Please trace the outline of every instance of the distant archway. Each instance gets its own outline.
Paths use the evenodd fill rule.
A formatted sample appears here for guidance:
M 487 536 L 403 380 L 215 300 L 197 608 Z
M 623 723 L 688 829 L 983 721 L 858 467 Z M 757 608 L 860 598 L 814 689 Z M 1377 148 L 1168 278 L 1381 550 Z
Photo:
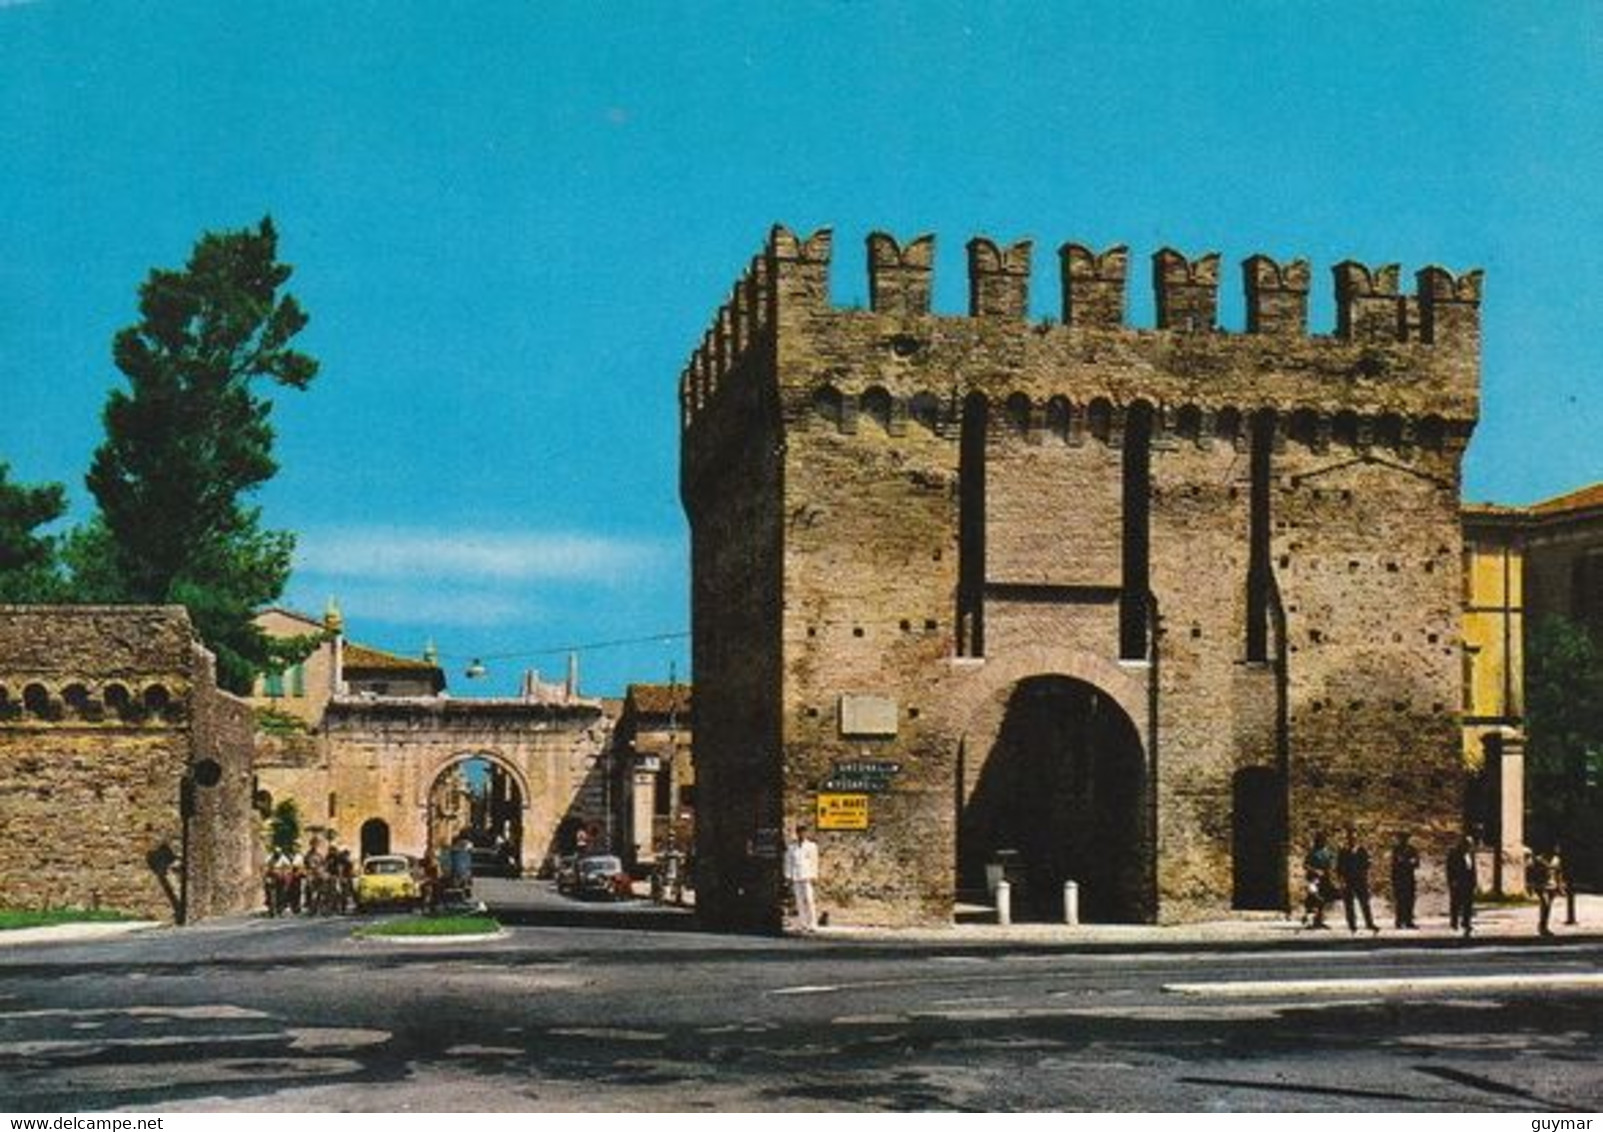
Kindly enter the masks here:
M 428 835 L 430 848 L 436 850 L 464 839 L 474 848 L 496 850 L 502 857 L 514 862 L 522 861 L 524 796 L 518 778 L 507 766 L 489 754 L 466 754 L 448 763 L 438 772 L 430 788 L 428 804 Z
M 983 736 L 965 737 L 962 759 L 965 786 L 958 804 L 958 887 L 973 894 L 987 892 L 986 867 L 1011 851 L 1014 855 L 1013 911 L 1018 920 L 1062 919 L 1064 882 L 1077 881 L 1081 917 L 1092 922 L 1147 922 L 1154 914 L 1148 786 L 1143 748 L 1136 726 L 1115 699 L 1086 681 L 1060 675 L 1037 675 L 1020 680 L 1008 691 L 999 726 L 987 750 Z

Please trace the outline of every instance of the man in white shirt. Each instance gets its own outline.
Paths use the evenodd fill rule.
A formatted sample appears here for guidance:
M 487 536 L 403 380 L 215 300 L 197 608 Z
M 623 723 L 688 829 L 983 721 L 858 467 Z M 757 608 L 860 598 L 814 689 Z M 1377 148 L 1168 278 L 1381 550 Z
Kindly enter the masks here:
M 784 874 L 792 887 L 801 932 L 810 933 L 817 928 L 817 914 L 814 889 L 819 869 L 817 844 L 811 839 L 807 825 L 798 825 L 796 829 L 796 841 L 786 849 Z

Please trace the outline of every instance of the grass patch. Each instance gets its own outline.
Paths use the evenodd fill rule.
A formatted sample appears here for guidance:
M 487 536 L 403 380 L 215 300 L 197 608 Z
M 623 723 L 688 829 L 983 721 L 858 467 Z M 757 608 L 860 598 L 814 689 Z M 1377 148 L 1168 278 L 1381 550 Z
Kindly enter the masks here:
M 425 915 L 392 919 L 371 924 L 358 929 L 354 934 L 358 938 L 419 937 L 493 934 L 501 930 L 498 921 L 488 915 L 452 915 L 430 916 Z
M 136 918 L 124 913 L 106 909 L 86 909 L 70 908 L 34 910 L 0 908 L 0 930 L 7 930 L 83 922 L 111 922 L 126 921 Z

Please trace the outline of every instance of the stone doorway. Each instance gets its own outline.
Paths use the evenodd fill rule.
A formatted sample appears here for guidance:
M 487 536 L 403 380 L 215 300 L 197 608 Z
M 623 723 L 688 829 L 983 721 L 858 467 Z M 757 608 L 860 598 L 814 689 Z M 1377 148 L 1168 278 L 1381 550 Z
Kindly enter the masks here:
M 465 838 L 474 849 L 493 850 L 505 865 L 522 861 L 524 799 L 518 780 L 508 768 L 487 754 L 467 755 L 445 766 L 430 788 L 428 816 L 429 847 L 436 852 Z
M 389 824 L 382 819 L 372 818 L 362 824 L 360 831 L 360 852 L 363 860 L 373 856 L 389 855 L 391 845 Z
M 1092 922 L 1148 922 L 1155 913 L 1148 785 L 1143 748 L 1134 724 L 1115 700 L 1091 684 L 1067 676 L 1033 676 L 1009 689 L 995 737 L 987 751 L 972 736 L 964 742 L 958 822 L 958 883 L 966 898 L 989 901 L 985 867 L 1007 851 L 1013 852 L 1013 912 L 1015 920 L 1063 920 L 1063 884 L 1071 878 L 1078 883 L 1080 919 Z
M 1239 910 L 1285 910 L 1288 906 L 1286 888 L 1287 869 L 1286 788 L 1283 776 L 1272 767 L 1251 767 L 1238 770 L 1233 777 L 1232 860 L 1233 885 L 1232 907 Z

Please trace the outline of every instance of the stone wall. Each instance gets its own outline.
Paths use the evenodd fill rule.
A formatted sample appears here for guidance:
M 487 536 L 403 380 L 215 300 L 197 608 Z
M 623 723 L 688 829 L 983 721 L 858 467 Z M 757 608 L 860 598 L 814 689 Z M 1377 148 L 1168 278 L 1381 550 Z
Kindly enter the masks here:
M 190 919 L 240 910 L 252 904 L 257 883 L 251 857 L 255 824 L 249 809 L 252 767 L 249 713 L 242 703 L 216 689 L 212 657 L 197 644 L 186 613 L 179 607 L 12 607 L 0 607 L 0 890 L 10 905 L 103 907 L 160 919 L 175 918 L 187 888 Z M 187 824 L 189 858 L 185 875 L 186 828 L 181 809 L 182 783 L 198 760 L 215 759 L 222 774 L 216 787 L 196 788 L 196 811 Z
M 1248 333 L 1217 329 L 1218 256 L 1154 255 L 1158 328 L 1124 325 L 1125 251 L 1062 247 L 1062 321 L 1029 324 L 1030 245 L 971 241 L 968 316 L 930 312 L 933 241 L 869 237 L 871 310 L 837 310 L 828 304 L 831 237 L 775 231 L 682 375 L 683 495 L 691 525 L 699 777 L 707 816 L 698 846 L 716 921 L 775 919 L 777 890 L 752 867 L 776 825 L 811 819 L 820 796 L 844 792 L 850 764 L 876 764 L 867 829 L 822 832 L 823 903 L 843 920 L 928 923 L 951 916 L 965 819 L 988 780 L 1061 794 L 1059 816 L 1097 812 L 1096 790 L 1121 799 L 1095 853 L 1077 849 L 1121 918 L 1177 918 L 1285 904 L 1312 828 L 1361 821 L 1371 836 L 1407 824 L 1431 851 L 1458 820 L 1458 463 L 1478 413 L 1479 275 L 1421 270 L 1416 295 L 1399 293 L 1396 269 L 1337 265 L 1337 334 L 1307 333 L 1307 264 L 1247 260 Z M 1025 695 L 1055 696 L 1070 720 L 1021 707 Z M 1104 764 L 1091 735 L 1140 747 Z M 872 704 L 873 727 L 852 723 L 842 705 Z M 1070 772 L 1051 762 L 1054 742 L 1077 763 Z M 1129 860 L 1122 873 L 1090 859 L 1108 854 Z M 769 810 L 776 777 L 784 820 Z

